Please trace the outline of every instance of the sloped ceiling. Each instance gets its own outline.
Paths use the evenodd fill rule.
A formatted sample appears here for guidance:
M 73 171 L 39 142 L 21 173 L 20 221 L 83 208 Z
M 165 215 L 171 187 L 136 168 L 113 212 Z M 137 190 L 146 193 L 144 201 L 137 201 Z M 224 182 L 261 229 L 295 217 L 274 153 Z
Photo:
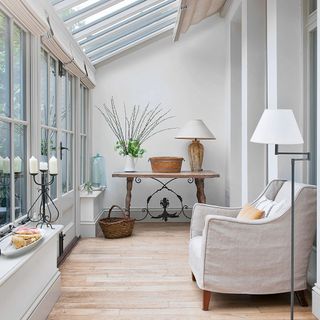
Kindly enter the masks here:
M 226 0 L 50 0 L 51 3 L 56 11 L 84 52 L 94 65 L 110 58 L 126 50 L 142 43 L 165 32 L 172 31 L 177 41 L 181 32 L 186 32 L 190 25 L 200 22 L 203 19 L 218 12 Z

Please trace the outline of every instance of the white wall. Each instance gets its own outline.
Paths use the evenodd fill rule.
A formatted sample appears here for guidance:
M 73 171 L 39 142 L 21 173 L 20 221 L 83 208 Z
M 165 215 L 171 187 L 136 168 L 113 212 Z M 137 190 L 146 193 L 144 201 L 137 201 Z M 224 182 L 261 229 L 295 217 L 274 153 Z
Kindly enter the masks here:
M 226 161 L 225 102 L 226 30 L 224 20 L 218 17 L 211 17 L 190 29 L 187 34 L 183 35 L 177 43 L 173 43 L 171 36 L 155 41 L 98 68 L 96 77 L 97 85 L 93 92 L 93 106 L 109 102 L 112 95 L 121 110 L 124 102 L 128 107 L 137 104 L 143 106 L 150 102 L 153 106 L 159 103 L 164 107 L 172 109 L 172 114 L 176 116 L 168 125 L 175 127 L 179 127 L 189 120 L 196 118 L 203 119 L 209 128 L 215 135 L 218 140 L 203 142 L 205 149 L 204 169 L 212 169 L 221 174 L 221 178 L 206 181 L 207 202 L 221 205 L 225 205 L 225 165 Z M 106 158 L 107 168 L 108 189 L 106 193 L 106 207 L 112 204 L 123 204 L 125 193 L 125 181 L 117 178 L 111 178 L 112 171 L 123 170 L 124 159 L 114 152 L 115 139 L 94 107 L 93 114 L 93 153 L 99 152 Z M 144 145 L 148 152 L 138 163 L 137 170 L 149 170 L 150 166 L 147 159 L 152 156 L 162 155 L 181 156 L 188 160 L 187 149 L 188 141 L 173 139 L 177 130 L 172 130 L 154 137 Z M 139 186 L 135 185 L 134 189 L 132 207 L 140 208 L 145 206 L 146 198 L 151 192 L 150 187 L 155 186 L 154 182 L 145 180 Z M 188 185 L 186 181 L 175 182 L 177 189 L 189 206 L 196 202 L 195 187 Z M 187 160 L 182 166 L 184 170 L 189 169 Z M 158 201 L 153 206 L 159 206 Z
M 252 143 L 250 140 L 260 118 L 265 108 L 266 76 L 266 0 L 242 0 L 241 10 L 242 9 L 242 61 L 241 79 L 242 91 L 241 95 L 242 103 L 242 134 L 241 138 L 242 152 L 242 204 L 255 200 L 265 185 L 265 169 L 266 167 L 265 146 L 260 144 Z
M 304 119 L 307 110 L 303 103 L 303 29 L 302 0 L 284 0 L 280 1 L 274 0 L 268 0 L 267 4 L 268 34 L 268 107 L 272 109 L 281 108 L 288 108 L 293 110 L 301 131 L 305 133 L 304 140 L 307 142 L 307 131 L 303 129 Z M 269 181 L 275 178 L 290 179 L 291 175 L 289 157 L 274 155 L 274 146 L 269 146 Z M 281 146 L 279 151 L 302 151 L 302 146 Z M 302 163 L 297 166 L 297 181 L 303 182 L 302 171 L 302 165 L 306 165 L 306 163 Z M 304 148 L 308 149 L 307 143 L 305 143 Z
M 255 199 L 265 186 L 266 164 L 265 146 L 251 143 L 250 139 L 265 107 L 266 81 L 266 0 L 234 0 L 231 4 L 226 16 L 229 43 L 228 50 L 227 77 L 226 99 L 227 119 L 228 154 L 228 175 L 226 186 L 226 192 L 230 206 L 240 206 Z

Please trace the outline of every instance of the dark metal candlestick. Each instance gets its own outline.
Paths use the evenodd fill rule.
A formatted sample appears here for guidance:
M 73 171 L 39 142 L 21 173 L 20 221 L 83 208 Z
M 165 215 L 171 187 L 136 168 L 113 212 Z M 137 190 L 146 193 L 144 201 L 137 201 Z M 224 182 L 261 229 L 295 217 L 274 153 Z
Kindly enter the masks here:
M 33 222 L 37 222 L 36 226 L 40 225 L 41 229 L 43 225 L 53 228 L 52 223 L 58 220 L 59 216 L 59 211 L 49 194 L 49 186 L 53 184 L 56 175 L 49 175 L 52 177 L 50 181 L 47 181 L 47 171 L 40 170 L 41 178 L 41 183 L 37 182 L 36 177 L 37 174 L 32 174 L 33 180 L 35 184 L 41 187 L 39 190 L 40 194 L 33 203 L 27 213 L 29 219 Z M 32 210 L 40 199 L 39 213 L 37 217 L 34 217 Z M 53 216 L 49 205 L 51 202 L 56 212 L 56 216 Z M 49 199 L 50 203 L 47 203 Z M 46 210 L 46 206 L 47 208 L 49 210 Z

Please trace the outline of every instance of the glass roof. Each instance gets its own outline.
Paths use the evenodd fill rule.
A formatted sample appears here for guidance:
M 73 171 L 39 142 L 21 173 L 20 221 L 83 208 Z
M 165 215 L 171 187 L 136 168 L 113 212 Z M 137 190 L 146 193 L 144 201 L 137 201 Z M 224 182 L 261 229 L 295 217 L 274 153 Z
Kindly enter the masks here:
M 98 63 L 147 40 L 169 30 L 173 30 L 176 22 L 178 10 L 178 0 L 51 0 L 51 3 L 60 17 L 81 47 L 94 64 Z

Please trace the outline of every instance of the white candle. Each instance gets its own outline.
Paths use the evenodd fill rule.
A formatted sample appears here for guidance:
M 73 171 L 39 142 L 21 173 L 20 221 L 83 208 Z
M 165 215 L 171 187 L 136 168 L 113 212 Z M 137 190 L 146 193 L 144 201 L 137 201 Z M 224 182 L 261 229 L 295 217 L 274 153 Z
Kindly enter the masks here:
M 49 172 L 51 175 L 55 175 L 58 174 L 57 158 L 54 156 L 52 156 L 49 161 Z
M 30 174 L 38 174 L 39 170 L 38 160 L 33 156 L 29 159 L 29 170 Z
M 3 157 L 0 156 L 0 171 L 4 170 L 3 169 L 3 159 L 4 161 Z
M 14 158 L 13 169 L 14 167 L 14 172 L 17 173 L 21 173 L 22 171 L 22 159 L 18 156 Z
M 40 162 L 40 171 L 47 171 L 48 169 L 48 163 L 46 162 Z
M 3 173 L 5 174 L 9 174 L 10 172 L 10 161 L 9 157 L 7 157 L 3 159 Z

